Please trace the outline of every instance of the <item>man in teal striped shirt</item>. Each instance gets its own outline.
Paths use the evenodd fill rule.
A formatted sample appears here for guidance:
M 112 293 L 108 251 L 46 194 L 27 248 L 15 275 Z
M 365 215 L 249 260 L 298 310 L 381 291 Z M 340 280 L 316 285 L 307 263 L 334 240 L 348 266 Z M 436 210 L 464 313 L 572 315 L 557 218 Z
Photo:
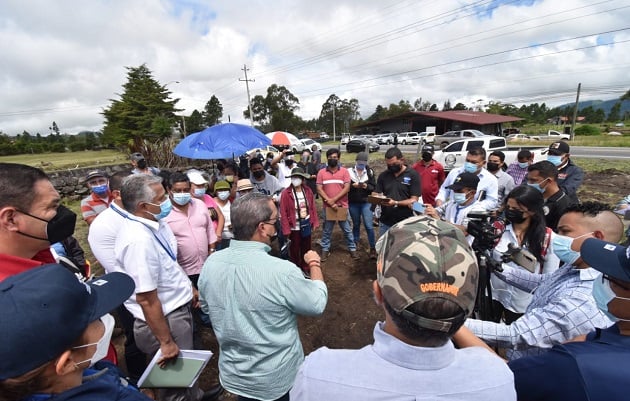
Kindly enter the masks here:
M 220 346 L 219 365 L 221 383 L 230 392 L 238 395 L 240 400 L 287 400 L 296 375 L 304 357 L 296 320 L 297 315 L 320 315 L 325 309 L 328 295 L 321 268 L 319 255 L 313 251 L 307 252 L 304 258 L 311 268 L 311 279 L 304 278 L 301 269 L 291 262 L 268 255 L 270 244 L 277 234 L 275 224 L 279 216 L 277 208 L 270 197 L 260 193 L 251 193 L 236 199 L 232 205 L 232 226 L 234 237 L 229 248 L 214 253 L 206 260 L 199 278 L 199 291 L 202 310 L 209 315 Z

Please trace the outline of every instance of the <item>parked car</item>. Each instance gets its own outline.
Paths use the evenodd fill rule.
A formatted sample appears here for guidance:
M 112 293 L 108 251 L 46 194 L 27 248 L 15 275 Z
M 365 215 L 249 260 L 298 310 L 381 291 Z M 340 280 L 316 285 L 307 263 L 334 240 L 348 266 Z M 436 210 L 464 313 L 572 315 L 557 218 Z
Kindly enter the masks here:
M 488 136 L 480 131 L 473 129 L 467 129 L 464 130 L 449 131 L 435 138 L 435 143 L 439 144 L 440 148 L 444 148 L 450 144 L 457 141 L 468 138 L 475 138 Z
M 255 148 L 250 150 L 246 152 L 250 157 L 254 157 L 258 152 L 262 155 L 263 159 L 267 157 L 265 156 L 270 152 L 272 153 L 274 157 L 281 153 L 280 150 L 273 146 L 269 145 L 261 148 Z
M 380 146 L 375 142 L 371 140 L 363 138 L 353 139 L 349 141 L 346 145 L 346 151 L 349 153 L 356 153 L 360 152 L 365 151 L 367 145 L 370 152 L 375 152 L 379 150 Z
M 429 143 L 434 143 L 435 139 L 435 133 L 432 133 L 422 132 L 418 134 L 420 138 L 420 141 L 423 145 Z
M 522 134 L 511 134 L 507 136 L 506 139 L 508 142 L 517 141 L 527 141 L 531 139 L 528 135 Z
M 355 137 L 348 134 L 342 134 L 341 140 L 340 144 L 342 145 L 346 145 L 350 140 L 355 139 Z
M 310 139 L 300 139 L 304 147 L 303 149 L 306 150 L 312 150 L 312 146 L 315 145 L 320 152 L 322 149 L 322 148 L 321 144 L 309 138 Z
M 393 139 L 394 139 L 391 133 L 384 133 L 374 136 L 373 140 L 379 144 L 380 145 L 389 145 L 393 143 Z
M 507 135 L 507 136 L 515 134 L 520 134 L 520 129 L 516 128 L 505 128 L 507 129 L 503 129 L 502 133 L 504 134 L 502 135 Z
M 529 137 L 534 140 L 549 141 L 566 140 L 570 140 L 570 136 L 569 134 L 565 134 L 555 130 L 548 130 L 547 134 L 531 136 Z
M 398 136 L 398 143 L 403 145 L 412 144 L 419 144 L 421 139 L 418 133 L 419 132 L 403 132 L 397 134 Z
M 325 132 L 321 132 L 320 135 L 320 139 L 328 139 L 331 137 Z

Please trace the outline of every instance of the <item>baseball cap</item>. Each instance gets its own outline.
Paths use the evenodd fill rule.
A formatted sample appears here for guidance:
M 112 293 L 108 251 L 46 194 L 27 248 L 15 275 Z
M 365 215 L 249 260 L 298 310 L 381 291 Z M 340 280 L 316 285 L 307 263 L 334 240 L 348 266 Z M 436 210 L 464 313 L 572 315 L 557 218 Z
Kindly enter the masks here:
M 237 182 L 237 191 L 252 190 L 253 188 L 253 186 L 250 180 L 248 179 L 239 179 Z
M 0 380 L 18 377 L 54 359 L 66 350 L 70 349 L 89 325 L 121 304 L 131 296 L 135 288 L 133 278 L 121 272 L 110 273 L 86 283 L 79 281 L 76 276 L 64 267 L 57 264 L 49 264 L 9 277 L 0 283 L 0 339 Z
M 137 152 L 130 154 L 130 159 L 133 161 L 138 161 L 146 158 L 141 154 L 142 153 Z
M 452 321 L 460 318 L 462 314 L 469 315 L 474 307 L 478 282 L 478 267 L 475 256 L 462 231 L 450 224 L 427 216 L 414 216 L 393 225 L 384 235 L 377 263 L 377 280 L 385 300 L 393 309 L 407 319 L 424 328 L 445 332 L 451 329 Z M 433 298 L 449 299 L 461 308 L 462 312 L 452 317 L 441 319 L 431 319 L 407 310 L 409 306 L 419 301 Z
M 100 170 L 95 170 L 88 172 L 88 173 L 85 179 L 85 182 L 87 182 L 93 178 L 98 177 L 102 177 L 106 178 L 108 177 L 106 173 L 104 171 Z
M 560 155 L 570 153 L 570 147 L 566 142 L 562 141 L 557 141 L 552 143 L 549 147 L 548 154 L 555 155 Z
M 231 189 L 230 184 L 226 181 L 217 181 L 214 186 L 214 190 L 216 191 L 223 190 L 229 190 Z
M 369 157 L 367 152 L 359 152 L 357 155 L 355 160 L 358 161 L 362 161 L 367 162 Z
M 311 177 L 305 173 L 303 169 L 299 167 L 296 167 L 291 170 L 290 175 L 292 177 L 297 176 L 302 177 L 306 179 L 308 179 Z
M 460 190 L 464 188 L 477 188 L 479 182 L 479 178 L 476 174 L 465 172 L 456 177 L 454 183 L 445 188 L 455 190 Z
M 428 152 L 435 153 L 435 151 L 434 146 L 429 144 L 424 144 L 422 148 L 422 152 Z
M 609 276 L 623 281 L 630 282 L 630 247 L 625 247 L 618 244 L 600 240 L 595 238 L 589 238 L 585 240 L 580 248 L 580 254 L 583 260 L 587 262 L 591 267 Z
M 189 177 L 190 182 L 196 185 L 204 185 L 208 183 L 208 182 L 199 171 L 191 171 L 187 173 L 188 179 Z

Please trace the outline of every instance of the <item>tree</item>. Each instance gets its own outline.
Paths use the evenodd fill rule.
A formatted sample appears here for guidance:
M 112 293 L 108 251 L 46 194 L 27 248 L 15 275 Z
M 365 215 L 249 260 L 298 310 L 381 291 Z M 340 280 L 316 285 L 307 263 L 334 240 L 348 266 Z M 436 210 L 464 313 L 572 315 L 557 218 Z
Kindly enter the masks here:
M 453 110 L 466 110 L 468 109 L 467 106 L 460 102 L 459 102 L 454 106 Z
M 127 81 L 123 86 L 124 90 L 119 99 L 110 99 L 111 105 L 102 112 L 105 119 L 105 123 L 103 131 L 103 139 L 104 143 L 127 147 L 131 152 L 144 150 L 146 140 L 150 139 L 152 143 L 171 137 L 173 128 L 177 122 L 176 112 L 181 111 L 175 107 L 179 99 L 170 100 L 171 91 L 154 79 L 151 72 L 144 63 L 140 67 L 127 67 Z
M 188 132 L 193 133 L 201 131 L 206 127 L 204 125 L 202 113 L 195 109 L 188 118 L 185 118 L 186 122 L 186 127 Z
M 366 121 L 374 121 L 379 120 L 385 118 L 387 113 L 387 109 L 380 105 L 377 105 L 375 109 L 374 113 L 367 118 Z
M 58 134 L 60 133 L 60 131 L 58 127 L 56 122 L 54 120 L 52 123 L 52 126 L 49 128 L 53 133 Z
M 630 88 L 625 94 L 620 97 L 621 102 L 622 101 L 626 100 L 630 100 Z
M 620 118 L 621 102 L 616 102 L 611 109 L 609 114 L 608 117 L 607 121 L 611 122 L 615 122 L 620 120 Z
M 355 124 L 359 117 L 359 104 L 357 99 L 341 99 L 332 93 L 322 106 L 319 119 L 319 126 L 327 128 L 333 126 L 333 109 L 334 107 L 335 122 L 335 132 L 340 132 L 340 127 L 344 130 Z
M 271 131 L 280 130 L 291 131 L 296 129 L 303 125 L 302 121 L 294 112 L 299 109 L 299 100 L 286 87 L 273 84 L 267 89 L 267 96 L 256 95 L 252 100 L 252 105 L 253 121 L 259 124 L 264 131 Z M 244 117 L 250 119 L 249 109 L 245 109 L 243 113 Z
M 442 110 L 443 111 L 448 111 L 452 110 L 451 103 L 449 98 L 444 104 Z
M 429 110 L 430 111 L 439 111 L 437 104 L 432 104 Z
M 203 112 L 202 113 L 203 124 L 208 127 L 221 123 L 221 119 L 223 115 L 223 109 L 222 105 L 216 96 L 212 95 L 210 99 L 206 104 Z M 195 130 L 190 132 L 196 132 Z

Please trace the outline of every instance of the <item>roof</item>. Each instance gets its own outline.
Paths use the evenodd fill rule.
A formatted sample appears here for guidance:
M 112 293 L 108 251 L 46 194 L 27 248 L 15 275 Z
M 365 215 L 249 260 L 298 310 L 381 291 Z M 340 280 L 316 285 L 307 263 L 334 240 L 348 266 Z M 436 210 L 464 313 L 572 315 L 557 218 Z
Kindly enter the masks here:
M 522 118 L 494 114 L 477 111 L 463 110 L 452 110 L 450 111 L 412 111 L 395 116 L 375 121 L 357 126 L 358 127 L 377 125 L 383 121 L 392 120 L 403 118 L 424 117 L 463 122 L 476 125 L 485 125 L 490 124 L 511 122 L 523 120 Z

